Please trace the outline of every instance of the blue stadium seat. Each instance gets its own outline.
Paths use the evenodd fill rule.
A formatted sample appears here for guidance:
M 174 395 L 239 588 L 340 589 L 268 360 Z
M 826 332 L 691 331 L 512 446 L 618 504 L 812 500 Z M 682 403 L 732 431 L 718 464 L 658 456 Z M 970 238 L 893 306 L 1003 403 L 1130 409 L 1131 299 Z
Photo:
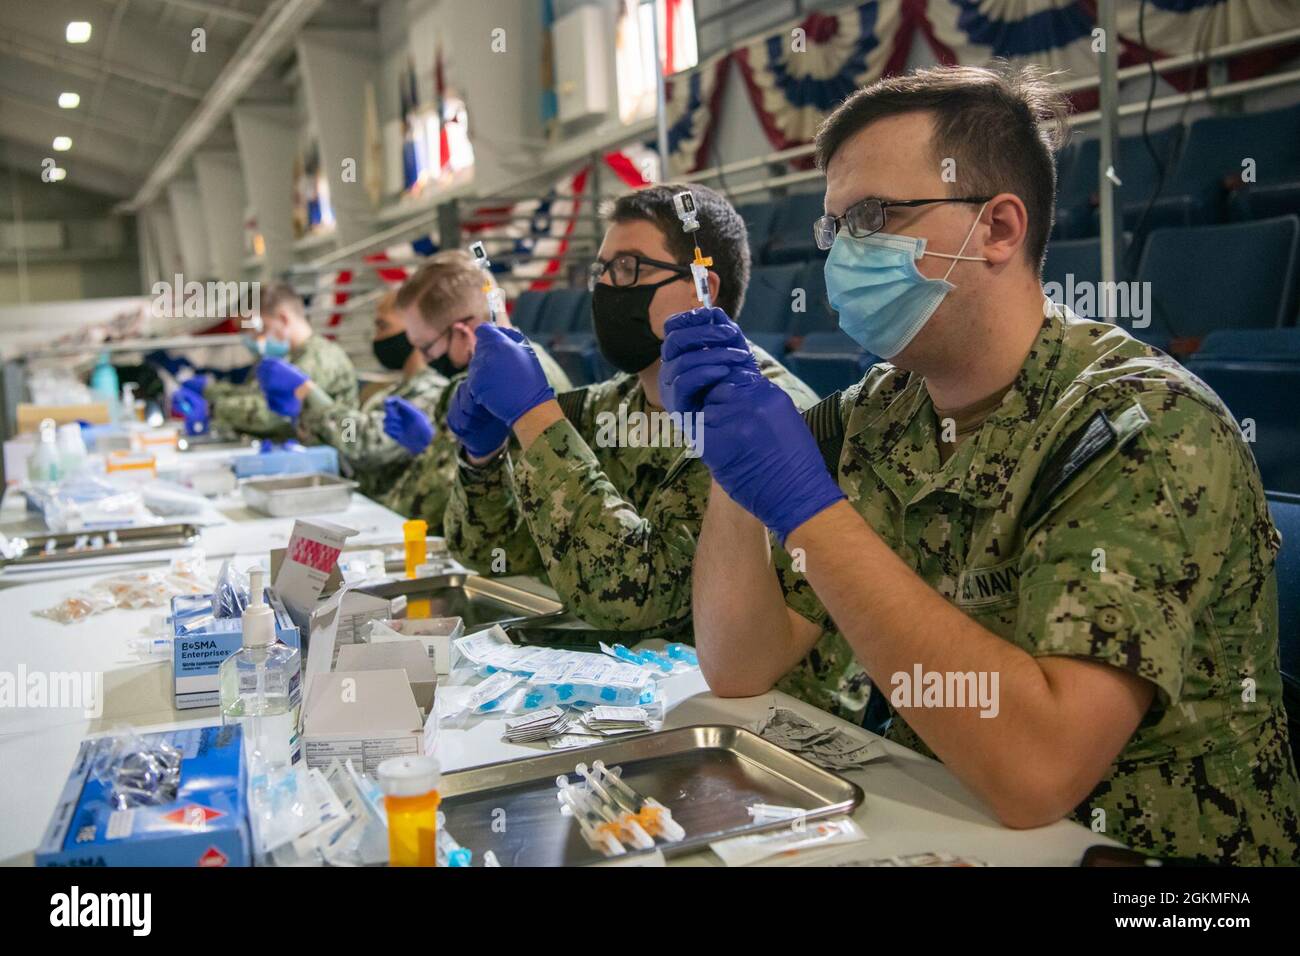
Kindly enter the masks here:
M 783 360 L 786 350 L 787 337 L 782 333 L 745 330 L 747 339 L 753 344 L 761 348 L 777 360 Z
M 1100 240 L 1096 238 L 1077 239 L 1054 239 L 1049 242 L 1046 252 L 1043 273 L 1043 283 L 1058 283 L 1063 287 L 1067 286 L 1072 274 L 1075 284 L 1082 281 L 1097 282 L 1101 277 L 1101 263 Z
M 753 269 L 744 304 L 738 322 L 746 332 L 759 332 L 788 334 L 793 318 L 791 293 L 799 279 L 803 267 L 797 264 L 767 266 L 759 265 Z
M 1300 496 L 1269 491 L 1268 498 L 1273 519 L 1282 536 L 1282 542 L 1275 566 L 1278 589 L 1279 631 L 1279 654 L 1283 685 L 1283 701 L 1287 713 L 1293 758 L 1300 763 Z
M 1275 567 L 1277 575 L 1279 602 L 1279 629 L 1282 672 L 1300 681 L 1300 495 L 1275 492 L 1267 492 L 1272 517 L 1282 536 L 1282 544 Z M 1292 714 L 1293 718 L 1300 718 L 1300 714 Z
M 758 263 L 766 245 L 770 235 L 775 206 L 769 202 L 755 202 L 736 207 L 737 211 L 745 221 L 752 261 Z
M 761 261 L 766 264 L 801 262 L 822 257 L 826 254 L 817 249 L 814 238 L 814 221 L 824 213 L 823 195 L 819 192 L 788 195 L 775 204 L 770 236 L 764 248 Z
M 1168 170 L 1172 172 L 1183 133 L 1181 125 L 1150 133 L 1150 150 L 1141 135 L 1122 137 L 1118 142 L 1116 169 L 1122 183 L 1118 190 L 1125 230 L 1134 230 L 1158 181 L 1158 168 L 1151 154 L 1151 149 L 1161 158 Z M 1098 235 L 1099 215 L 1096 205 L 1099 188 L 1099 143 L 1095 138 L 1080 142 L 1068 168 L 1060 174 L 1054 234 L 1064 239 Z M 1166 202 L 1163 195 L 1147 217 L 1144 230 L 1163 225 L 1186 225 L 1192 221 L 1184 204 Z
M 1155 230 L 1147 239 L 1138 271 L 1138 280 L 1151 282 L 1152 331 L 1190 343 L 1183 351 L 1194 351 L 1196 341 L 1218 329 L 1279 327 L 1290 317 L 1294 309 L 1296 256 L 1300 243 L 1300 218 L 1289 216 L 1255 222 Z
M 1215 333 L 1207 337 L 1201 349 L 1186 362 L 1187 368 L 1202 379 L 1220 396 L 1252 442 L 1251 446 L 1266 488 L 1300 494 L 1300 416 L 1296 412 L 1296 402 L 1300 392 L 1300 329 L 1293 329 L 1242 330 Z
M 515 301 L 510 315 L 511 323 L 527 335 L 531 335 L 537 327 L 545 301 L 545 293 L 539 291 L 529 290 L 520 294 Z
M 831 308 L 827 296 L 823 262 L 817 261 L 805 265 L 796 280 L 795 288 L 804 290 L 804 312 L 794 312 L 794 321 L 789 331 L 797 337 L 820 331 L 838 331 L 838 314 Z
M 1191 124 L 1180 161 L 1164 192 L 1165 201 L 1186 203 L 1193 213 L 1192 223 L 1222 219 L 1227 191 L 1243 185 L 1244 160 L 1251 159 L 1257 183 L 1268 184 L 1300 181 L 1300 105 L 1267 112 L 1206 117 Z M 1253 203 L 1251 197 L 1244 200 L 1248 211 Z M 1267 208 L 1259 210 L 1267 216 Z
M 1246 184 L 1232 191 L 1229 200 L 1229 218 L 1234 221 L 1267 218 L 1284 215 L 1300 215 L 1300 171 L 1292 179 L 1266 183 Z
M 547 292 L 536 327 L 540 339 L 545 344 L 552 342 L 567 333 L 583 327 L 584 321 L 589 328 L 590 320 L 590 293 L 585 289 L 558 289 Z
M 560 297 L 556 304 L 555 324 L 550 333 L 549 350 L 557 362 L 575 384 L 586 384 L 585 377 L 587 373 L 584 357 L 587 352 L 596 347 L 591 315 L 591 292 L 584 290 L 562 290 L 550 294 Z
M 823 398 L 837 390 L 846 388 L 860 378 L 859 363 L 863 353 L 861 348 L 843 332 L 837 330 L 812 332 L 804 336 L 798 349 L 787 357 L 786 362 L 790 369 Z

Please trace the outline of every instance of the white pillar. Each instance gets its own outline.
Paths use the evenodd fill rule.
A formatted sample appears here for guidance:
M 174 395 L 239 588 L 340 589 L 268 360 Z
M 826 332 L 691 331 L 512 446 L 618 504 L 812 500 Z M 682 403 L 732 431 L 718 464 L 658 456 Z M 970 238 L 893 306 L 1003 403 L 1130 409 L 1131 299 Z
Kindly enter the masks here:
M 293 171 L 299 123 L 296 111 L 288 106 L 240 106 L 231 111 L 245 187 L 265 243 L 262 277 L 268 281 L 275 279 L 293 263 Z
M 194 164 L 214 277 L 224 281 L 236 280 L 242 275 L 243 247 L 244 239 L 243 226 L 246 201 L 238 154 L 230 151 L 220 152 L 204 152 L 196 155 Z

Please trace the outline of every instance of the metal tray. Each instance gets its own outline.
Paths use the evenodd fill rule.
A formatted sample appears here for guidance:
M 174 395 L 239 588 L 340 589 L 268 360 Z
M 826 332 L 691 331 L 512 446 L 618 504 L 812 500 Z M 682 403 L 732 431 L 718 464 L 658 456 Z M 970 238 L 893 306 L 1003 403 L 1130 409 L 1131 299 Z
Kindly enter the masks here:
M 563 605 L 552 599 L 493 579 L 470 573 L 450 573 L 417 579 L 405 579 L 359 588 L 362 592 L 390 599 L 404 594 L 408 598 L 408 615 L 411 601 L 429 601 L 428 617 L 461 617 L 468 633 L 496 623 L 509 624 L 563 613 Z
M 559 774 L 574 775 L 575 764 L 600 759 L 610 766 L 622 766 L 625 779 L 638 791 L 666 805 L 686 832 L 685 840 L 674 844 L 658 842 L 656 847 L 671 856 L 696 850 L 722 838 L 790 826 L 788 821 L 754 822 L 745 809 L 756 802 L 804 808 L 808 819 L 851 813 L 863 800 L 862 788 L 739 727 L 720 725 L 700 725 L 455 772 L 444 775 L 440 787 L 447 828 L 460 844 L 472 850 L 476 866 L 486 851 L 493 850 L 503 866 L 565 866 L 602 862 L 607 858 L 587 845 L 573 820 L 560 814 L 555 782 Z
M 241 494 L 248 507 L 273 517 L 286 517 L 342 511 L 349 507 L 353 488 L 357 487 L 357 482 L 331 475 L 311 474 L 301 475 L 247 478 L 240 481 Z
M 97 550 L 83 549 L 73 550 L 76 540 L 85 537 L 108 537 L 109 531 L 31 534 L 15 536 L 26 544 L 16 556 L 8 558 L 0 557 L 0 569 L 12 566 L 32 566 L 113 555 L 185 548 L 198 543 L 201 530 L 195 525 L 187 523 L 168 524 L 133 528 L 115 529 L 117 544 Z M 46 541 L 55 541 L 55 552 L 45 553 Z

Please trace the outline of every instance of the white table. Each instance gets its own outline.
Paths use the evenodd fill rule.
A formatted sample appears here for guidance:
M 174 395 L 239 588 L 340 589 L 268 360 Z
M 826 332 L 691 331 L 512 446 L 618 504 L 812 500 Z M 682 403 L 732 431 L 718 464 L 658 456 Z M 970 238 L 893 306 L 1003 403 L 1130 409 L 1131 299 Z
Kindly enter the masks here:
M 174 711 L 169 661 L 143 663 L 128 652 L 128 645 L 163 609 L 113 610 L 67 626 L 34 616 L 32 612 L 55 604 L 75 588 L 73 579 L 105 576 L 135 565 L 122 562 L 90 570 L 43 571 L 0 591 L 0 671 L 102 672 L 102 714 L 92 717 L 79 710 L 0 710 L 0 861 L 29 865 L 84 736 L 126 726 L 153 730 L 219 721 L 216 708 Z M 886 741 L 888 756 L 846 776 L 862 787 L 867 796 L 854 817 L 869 836 L 869 845 L 851 851 L 877 857 L 940 850 L 979 858 L 996 865 L 1075 865 L 1088 845 L 1109 841 L 1073 823 L 1062 822 L 1030 831 L 1013 831 L 1000 826 L 984 806 L 940 764 Z M 670 705 L 666 728 L 713 722 L 754 727 L 774 701 L 823 726 L 835 724 L 866 738 L 866 732 L 781 693 L 727 701 L 711 696 L 698 672 L 671 679 L 664 688 Z M 201 544 L 213 568 L 224 555 L 263 553 L 285 545 L 294 519 L 271 519 L 250 512 L 234 499 L 220 505 L 229 522 L 204 529 Z M 463 728 L 442 730 L 437 753 L 446 771 L 535 755 L 545 747 L 503 742 L 500 719 L 481 719 Z M 349 545 L 400 541 L 402 517 L 357 494 L 349 511 L 324 517 L 359 530 Z M 0 530 L 17 529 L 25 517 L 10 494 L 0 514 Z M 701 852 L 682 859 L 683 863 L 718 864 L 712 852 Z M 847 851 L 827 851 L 832 858 Z
M 202 527 L 199 544 L 207 557 L 227 557 L 234 554 L 266 552 L 287 545 L 294 518 L 271 518 L 249 509 L 235 493 L 214 499 L 213 503 L 219 522 Z M 120 555 L 92 562 L 72 562 L 32 568 L 12 568 L 0 575 L 0 589 L 38 582 L 59 580 L 66 581 L 127 569 L 165 564 L 174 552 L 154 552 L 134 555 Z M 323 519 L 357 530 L 357 534 L 348 540 L 349 546 L 401 542 L 403 517 L 368 498 L 354 492 L 347 511 L 319 515 Z M 8 536 L 43 533 L 47 530 L 39 517 L 27 513 L 22 495 L 10 489 L 0 507 L 0 532 Z

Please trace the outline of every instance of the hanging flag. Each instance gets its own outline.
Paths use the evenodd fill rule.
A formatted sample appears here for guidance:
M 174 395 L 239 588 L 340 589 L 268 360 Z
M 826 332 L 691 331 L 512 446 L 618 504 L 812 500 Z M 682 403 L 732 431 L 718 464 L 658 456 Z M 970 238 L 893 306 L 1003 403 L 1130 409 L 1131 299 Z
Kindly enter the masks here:
M 1066 80 L 1096 76 L 1100 57 L 1093 48 L 1095 21 L 1093 0 L 929 0 L 925 3 L 923 29 L 936 56 L 944 63 L 984 65 L 996 56 L 1016 65 L 1034 63 L 1050 71 L 1066 71 Z
M 897 0 L 873 0 L 838 12 L 816 12 L 763 38 L 737 48 L 733 53 L 766 136 L 774 148 L 783 149 L 810 142 L 824 118 L 852 92 L 903 66 L 911 30 L 900 29 L 904 22 L 903 5 Z
M 415 111 L 418 105 L 418 97 L 415 67 L 413 61 L 408 58 L 407 65 L 400 82 L 399 87 L 402 133 L 402 147 L 403 191 L 409 190 L 417 183 L 420 171 L 417 160 L 417 134 L 415 128 Z
M 709 153 L 719 114 L 719 110 L 731 59 L 727 52 L 711 58 L 696 69 L 665 78 L 666 117 L 669 158 L 668 167 L 672 175 L 680 175 L 698 170 L 708 164 Z
M 450 169 L 451 152 L 446 127 L 450 118 L 448 114 L 442 47 L 439 43 L 435 56 L 435 97 L 436 119 L 438 130 L 438 150 L 436 175 L 440 176 Z

